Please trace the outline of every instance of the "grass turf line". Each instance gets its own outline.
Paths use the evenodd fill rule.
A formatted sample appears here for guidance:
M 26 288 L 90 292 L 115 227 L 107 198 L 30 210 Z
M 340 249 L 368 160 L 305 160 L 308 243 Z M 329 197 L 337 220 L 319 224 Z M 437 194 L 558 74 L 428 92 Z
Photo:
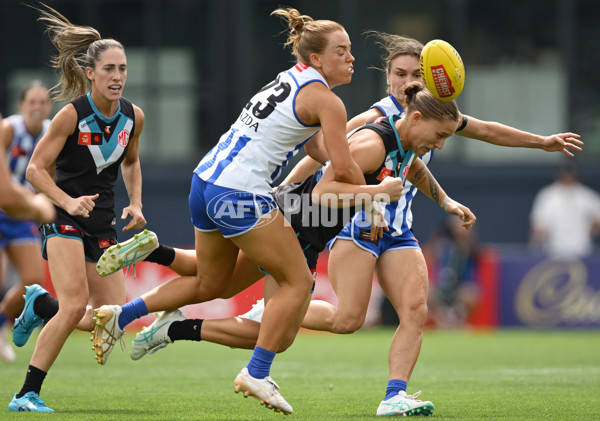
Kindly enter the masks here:
M 454 331 L 425 331 L 421 356 L 409 384 L 409 394 L 422 389 L 421 399 L 433 401 L 435 407 L 434 418 L 441 420 L 566 420 L 583 420 L 598 419 L 597 393 L 600 388 L 600 335 L 594 330 L 557 331 L 503 330 L 491 332 Z M 233 379 L 250 358 L 250 351 L 231 349 L 207 343 L 178 342 L 139 361 L 133 361 L 117 347 L 106 366 L 98 366 L 94 359 L 88 334 L 72 334 L 46 380 L 40 397 L 57 412 L 52 417 L 63 420 L 261 420 L 284 417 L 263 408 L 254 399 L 244 399 L 233 393 Z M 388 382 L 387 352 L 393 329 L 378 328 L 343 336 L 301 333 L 296 342 L 288 351 L 276 357 L 271 374 L 281 387 L 280 391 L 294 409 L 291 420 L 352 420 L 373 419 Z M 17 349 L 18 361 L 12 364 L 0 362 L 0 394 L 4 401 L 0 419 L 22 419 L 24 415 L 6 411 L 10 399 L 21 387 L 37 333 L 25 347 Z M 128 335 L 126 339 L 128 347 L 134 335 Z

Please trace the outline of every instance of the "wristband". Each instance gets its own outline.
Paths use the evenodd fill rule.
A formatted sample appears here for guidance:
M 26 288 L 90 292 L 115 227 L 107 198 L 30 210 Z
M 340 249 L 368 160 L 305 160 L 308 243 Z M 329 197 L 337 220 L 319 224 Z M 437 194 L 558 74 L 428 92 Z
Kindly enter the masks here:
M 459 132 L 463 130 L 466 126 L 468 122 L 468 120 L 467 116 L 463 114 L 462 117 L 462 121 L 460 125 L 455 131 L 455 132 Z

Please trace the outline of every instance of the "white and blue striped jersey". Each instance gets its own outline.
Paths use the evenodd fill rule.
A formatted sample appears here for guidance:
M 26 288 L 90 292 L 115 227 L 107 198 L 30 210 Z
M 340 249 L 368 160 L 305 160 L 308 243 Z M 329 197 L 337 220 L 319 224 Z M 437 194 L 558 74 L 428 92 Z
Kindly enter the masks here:
M 385 210 L 386 221 L 390 230 L 389 233 L 393 236 L 398 236 L 410 229 L 412 226 L 413 216 L 411 208 L 413 199 L 419 190 L 408 181 L 406 181 L 404 187 L 402 195 L 399 201 L 388 203 L 382 203 L 382 206 Z M 431 151 L 420 157 L 420 158 L 426 166 L 431 160 L 433 155 L 433 151 Z
M 405 111 L 403 108 L 394 96 L 390 94 L 372 105 L 369 109 L 377 108 L 386 117 L 393 114 L 401 114 Z
M 14 181 L 32 190 L 34 190 L 30 183 L 26 179 L 26 169 L 35 147 L 46 132 L 50 123 L 49 118 L 43 121 L 42 130 L 39 135 L 35 136 L 28 132 L 25 125 L 24 118 L 22 115 L 13 115 L 6 118 L 13 130 L 13 137 L 7 153 L 7 162 Z
M 390 229 L 389 233 L 393 236 L 398 236 L 412 228 L 413 215 L 411 209 L 412 201 L 419 190 L 408 181 L 405 181 L 402 197 L 397 202 L 387 203 L 382 203 L 385 210 L 386 221 Z M 370 108 L 377 108 L 387 116 L 394 114 L 401 114 L 405 111 L 394 96 L 390 95 L 373 104 Z M 424 156 L 420 157 L 425 165 L 428 165 L 433 157 L 433 151 L 429 151 Z M 356 218 L 366 218 L 362 211 L 354 217 Z
M 299 120 L 295 106 L 298 91 L 308 83 L 319 82 L 328 85 L 323 77 L 316 69 L 299 63 L 288 70 L 280 73 L 275 80 L 264 87 L 248 102 L 235 122 L 227 132 L 222 135 L 218 143 L 200 162 L 194 172 L 206 182 L 228 188 L 241 190 L 257 194 L 270 194 L 274 182 L 288 162 L 320 129 L 320 125 L 306 125 Z

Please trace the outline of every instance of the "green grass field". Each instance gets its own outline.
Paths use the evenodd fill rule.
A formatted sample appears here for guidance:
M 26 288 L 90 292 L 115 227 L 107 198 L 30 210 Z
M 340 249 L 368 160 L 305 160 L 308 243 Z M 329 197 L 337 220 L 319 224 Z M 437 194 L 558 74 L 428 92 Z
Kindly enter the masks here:
M 409 387 L 409 394 L 422 389 L 421 398 L 435 403 L 435 420 L 537 420 L 600 420 L 600 335 L 598 331 L 549 331 L 513 330 L 492 332 L 452 331 L 426 331 L 422 352 Z M 0 419 L 6 420 L 43 417 L 64 420 L 257 420 L 280 419 L 285 416 L 268 410 L 253 399 L 244 399 L 233 391 L 233 379 L 250 357 L 250 351 L 235 350 L 206 343 L 179 342 L 139 361 L 133 361 L 118 348 L 114 350 L 107 365 L 102 367 L 95 362 L 88 335 L 73 333 L 45 382 L 41 397 L 56 411 L 53 415 L 9 413 L 6 408 L 13 394 L 20 389 L 33 348 L 33 340 L 18 352 L 18 362 L 13 364 L 0 362 L 2 407 Z M 293 347 L 277 357 L 271 374 L 281 387 L 281 392 L 294 408 L 294 413 L 285 419 L 308 420 L 352 420 L 373 419 L 387 383 L 387 350 L 393 329 L 378 328 L 344 336 L 302 332 Z M 134 337 L 126 336 L 128 346 Z

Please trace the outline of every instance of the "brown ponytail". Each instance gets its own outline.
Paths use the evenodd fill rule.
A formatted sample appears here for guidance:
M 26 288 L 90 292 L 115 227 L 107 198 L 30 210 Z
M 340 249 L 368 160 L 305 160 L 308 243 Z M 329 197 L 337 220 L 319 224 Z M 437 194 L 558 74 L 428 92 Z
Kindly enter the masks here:
M 88 81 L 85 71 L 86 66 L 94 68 L 101 53 L 110 48 L 115 47 L 125 50 L 120 42 L 110 39 L 102 39 L 100 33 L 92 27 L 74 25 L 65 17 L 57 11 L 49 6 L 41 4 L 46 10 L 34 7 L 40 14 L 38 20 L 46 23 L 46 32 L 58 53 L 52 59 L 51 66 L 61 71 L 60 81 L 50 90 L 54 100 L 69 100 L 85 94 L 88 88 Z
M 444 101 L 437 98 L 419 82 L 412 82 L 405 86 L 404 90 L 407 106 L 405 111 L 407 115 L 415 111 L 419 111 L 427 119 L 442 120 L 446 119 L 458 122 L 459 116 L 459 111 L 455 101 Z

